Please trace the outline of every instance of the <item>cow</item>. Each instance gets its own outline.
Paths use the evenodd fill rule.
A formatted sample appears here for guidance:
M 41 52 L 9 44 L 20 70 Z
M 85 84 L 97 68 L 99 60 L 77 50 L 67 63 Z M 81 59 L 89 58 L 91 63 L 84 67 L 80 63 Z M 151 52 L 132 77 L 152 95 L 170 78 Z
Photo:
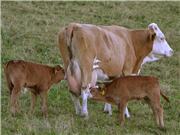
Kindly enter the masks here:
M 88 118 L 87 103 L 88 94 L 89 88 L 95 86 L 96 83 L 104 84 L 109 83 L 114 79 L 120 76 L 137 75 L 139 74 L 142 65 L 147 62 L 157 60 L 163 57 L 170 57 L 173 55 L 173 51 L 168 44 L 165 39 L 164 35 L 155 23 L 150 24 L 147 29 L 141 30 L 133 30 L 127 29 L 123 27 L 117 26 L 98 26 L 87 24 L 70 23 L 69 26 L 64 28 L 59 32 L 57 41 L 58 47 L 62 56 L 64 66 L 66 74 L 69 87 L 68 89 L 70 92 L 75 105 L 76 110 L 76 114 L 79 114 Z M 104 110 L 105 112 L 109 112 L 109 115 L 111 115 L 111 105 L 106 103 Z M 82 95 L 82 108 L 79 101 L 79 100 L 79 95 Z M 126 113 L 127 117 L 131 117 L 130 116 L 126 108 Z
M 124 121 L 124 116 L 125 112 L 128 102 L 132 100 L 137 100 L 139 103 L 143 98 L 151 108 L 153 112 L 154 116 L 155 123 L 158 125 L 161 127 L 164 127 L 163 116 L 163 107 L 160 101 L 160 95 L 170 103 L 169 99 L 163 94 L 160 88 L 158 79 L 154 77 L 148 76 L 126 76 L 124 77 L 119 77 L 115 79 L 110 83 L 104 87 L 94 88 L 91 89 L 89 95 L 90 99 L 99 102 L 105 102 L 118 106 L 119 114 L 119 120 L 121 125 L 123 125 Z M 160 121 L 160 125 L 159 125 L 159 121 Z
M 43 113 L 48 116 L 47 105 L 46 96 L 48 91 L 52 85 L 60 82 L 64 79 L 65 75 L 65 71 L 64 70 L 60 65 L 56 65 L 55 67 L 43 65 L 38 63 L 29 62 L 21 60 L 11 60 L 6 64 L 4 68 L 5 76 L 8 88 L 10 93 L 11 105 L 11 112 L 13 117 L 15 117 L 15 115 L 16 109 L 20 114 L 21 112 L 17 104 L 17 99 L 21 90 L 24 91 L 24 89 L 30 88 L 31 92 L 31 108 L 35 108 L 35 103 L 37 99 L 37 95 L 39 94 L 41 98 L 43 106 Z

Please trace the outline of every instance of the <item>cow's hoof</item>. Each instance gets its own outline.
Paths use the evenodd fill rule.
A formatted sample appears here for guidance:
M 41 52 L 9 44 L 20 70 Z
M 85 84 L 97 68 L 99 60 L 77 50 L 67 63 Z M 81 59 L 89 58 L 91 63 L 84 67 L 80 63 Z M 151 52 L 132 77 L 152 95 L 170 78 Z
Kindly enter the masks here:
M 125 118 L 128 119 L 130 118 L 130 115 L 125 114 Z
M 77 115 L 81 115 L 81 110 L 83 109 L 79 108 L 76 108 L 76 113 Z
M 105 113 L 108 113 L 110 117 L 112 115 L 111 111 L 107 110 L 102 111 Z
M 84 112 L 82 110 L 80 116 L 86 118 L 84 119 L 88 119 L 88 112 Z

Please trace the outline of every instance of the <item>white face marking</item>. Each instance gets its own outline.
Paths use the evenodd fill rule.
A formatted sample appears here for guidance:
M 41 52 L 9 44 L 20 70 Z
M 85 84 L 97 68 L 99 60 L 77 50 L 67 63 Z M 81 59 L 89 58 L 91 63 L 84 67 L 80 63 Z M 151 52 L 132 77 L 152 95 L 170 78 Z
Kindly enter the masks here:
M 88 90 L 87 93 L 88 96 L 86 97 L 91 98 L 93 97 L 91 93 L 90 94 L 90 90 Z
M 152 26 L 152 29 L 153 27 L 155 34 L 156 32 L 156 35 L 153 46 L 152 52 L 149 54 L 148 55 L 146 59 L 146 60 L 149 59 L 152 61 L 157 60 L 165 56 L 170 57 L 172 56 L 173 52 L 173 51 L 168 44 L 165 39 L 165 37 L 161 30 L 158 28 L 157 24 L 153 23 L 152 23 L 148 26 Z M 144 61 L 143 62 L 144 64 Z

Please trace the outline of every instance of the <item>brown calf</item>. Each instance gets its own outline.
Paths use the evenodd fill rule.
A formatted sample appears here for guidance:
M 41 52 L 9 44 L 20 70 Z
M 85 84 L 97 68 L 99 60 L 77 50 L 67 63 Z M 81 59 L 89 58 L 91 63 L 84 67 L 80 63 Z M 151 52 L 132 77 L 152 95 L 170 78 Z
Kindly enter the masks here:
M 15 116 L 15 111 L 16 109 L 19 113 L 21 112 L 17 104 L 17 99 L 21 90 L 24 88 L 30 88 L 31 92 L 31 108 L 35 108 L 35 103 L 37 99 L 37 94 L 39 94 L 41 98 L 43 106 L 43 113 L 47 115 L 48 115 L 47 108 L 46 96 L 48 91 L 52 85 L 61 82 L 64 78 L 65 74 L 64 70 L 60 65 L 56 65 L 55 67 L 48 66 L 36 63 L 28 62 L 21 60 L 12 60 L 7 63 L 4 69 L 7 85 L 9 89 L 10 93 L 11 104 L 11 108 L 12 116 Z
M 136 100 L 140 102 L 143 98 L 151 108 L 153 112 L 155 121 L 156 124 L 159 125 L 159 119 L 160 121 L 160 127 L 164 127 L 163 118 L 163 107 L 160 101 L 160 94 L 161 94 L 163 98 L 170 102 L 168 98 L 163 94 L 160 88 L 158 79 L 154 77 L 146 76 L 127 76 L 125 77 L 120 77 L 114 80 L 114 81 L 102 88 L 92 88 L 89 93 L 91 97 L 90 99 L 95 101 L 102 102 L 106 102 L 110 104 L 118 106 L 118 108 L 120 115 L 120 124 L 122 125 L 124 122 L 124 116 L 126 107 L 128 103 L 128 101 L 136 99 Z

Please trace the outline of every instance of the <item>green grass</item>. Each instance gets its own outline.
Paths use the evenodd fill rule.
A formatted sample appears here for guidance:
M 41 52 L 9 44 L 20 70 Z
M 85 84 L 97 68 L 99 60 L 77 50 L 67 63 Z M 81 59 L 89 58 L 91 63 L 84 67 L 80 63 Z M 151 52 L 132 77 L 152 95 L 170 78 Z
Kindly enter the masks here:
M 34 134 L 71 134 L 136 134 L 180 134 L 180 51 L 179 47 L 180 39 L 180 2 L 91 2 L 86 1 L 82 2 L 1 2 L 1 19 L 2 23 L 1 28 L 1 99 L 1 129 L 2 135 L 9 134 L 21 134 L 25 135 Z M 10 113 L 10 102 L 9 91 L 6 84 L 3 68 L 9 60 L 20 59 L 44 64 L 53 66 L 60 63 L 63 66 L 62 58 L 57 46 L 57 35 L 62 28 L 67 26 L 72 22 L 99 25 L 117 25 L 132 29 L 146 29 L 150 23 L 155 22 L 166 36 L 166 40 L 174 51 L 174 55 L 170 58 L 166 58 L 150 63 L 146 63 L 141 70 L 141 75 L 151 75 L 159 78 L 162 91 L 170 99 L 171 103 L 167 103 L 163 98 L 161 101 L 164 108 L 164 120 L 165 128 L 160 128 L 155 126 L 152 111 L 144 101 L 139 104 L 135 101 L 131 101 L 128 105 L 131 117 L 130 119 L 126 119 L 124 126 L 119 126 L 119 114 L 116 106 L 112 106 L 113 115 L 109 116 L 103 113 L 104 103 L 100 103 L 88 100 L 89 119 L 85 120 L 79 116 L 75 114 L 75 108 L 68 89 L 67 81 L 62 82 L 52 86 L 47 96 L 48 111 L 49 115 L 48 117 L 43 116 L 41 101 L 39 97 L 36 103 L 36 108 L 33 110 L 30 109 L 30 90 L 25 94 L 20 93 L 18 104 L 23 113 L 13 118 Z

